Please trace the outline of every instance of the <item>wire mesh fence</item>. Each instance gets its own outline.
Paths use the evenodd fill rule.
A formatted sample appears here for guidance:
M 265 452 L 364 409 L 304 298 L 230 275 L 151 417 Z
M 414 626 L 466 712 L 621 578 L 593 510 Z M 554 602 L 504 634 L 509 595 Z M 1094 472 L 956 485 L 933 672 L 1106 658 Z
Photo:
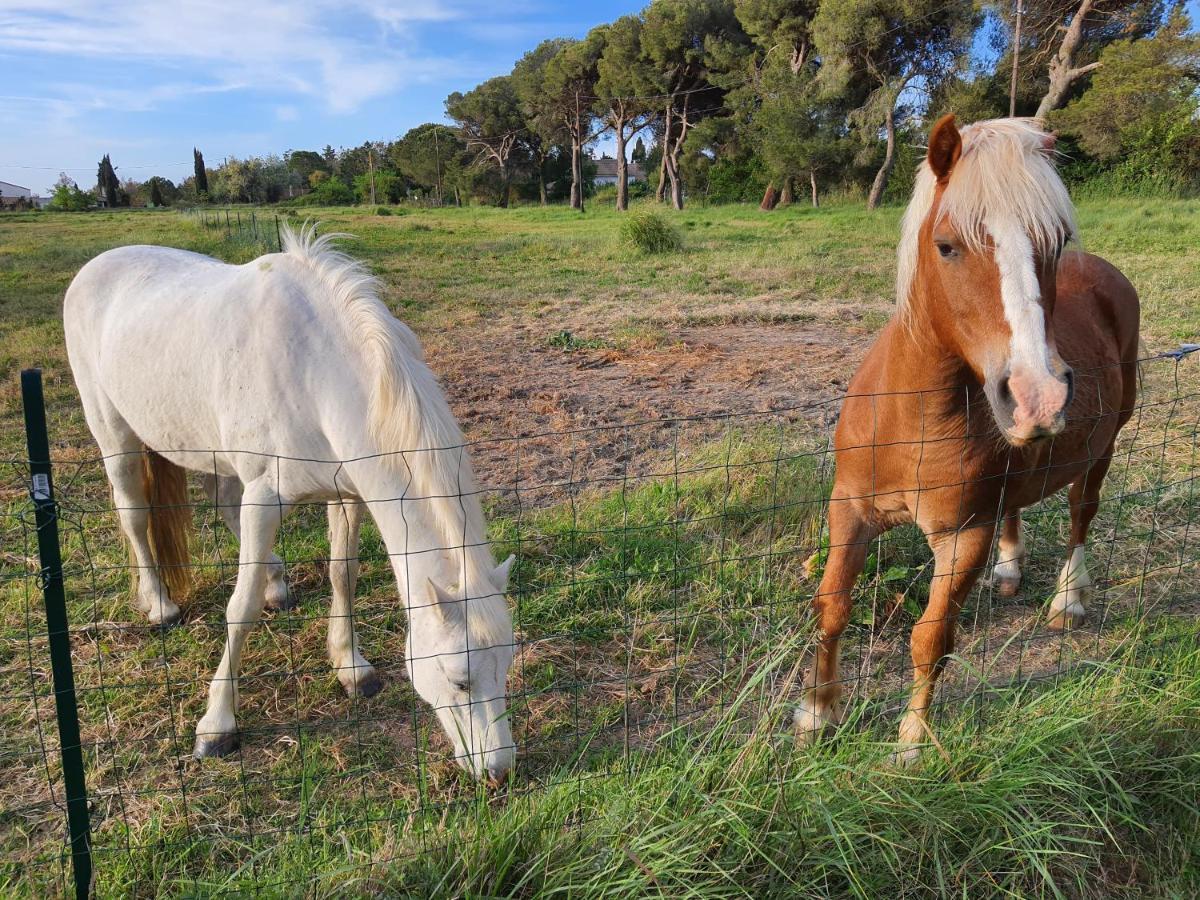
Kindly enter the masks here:
M 179 210 L 183 216 L 207 230 L 223 232 L 228 242 L 252 247 L 261 247 L 268 251 L 282 252 L 282 232 L 279 214 L 248 208 L 193 207 Z
M 294 607 L 267 613 L 248 640 L 240 678 L 239 752 L 222 759 L 192 759 L 194 732 L 226 634 L 224 610 L 239 572 L 238 544 L 198 480 L 190 489 L 193 589 L 174 628 L 152 626 L 130 601 L 134 577 L 103 468 L 86 434 L 51 434 L 50 454 L 61 554 L 73 703 L 89 816 L 87 849 L 98 895 L 147 894 L 166 884 L 189 893 L 288 894 L 335 886 L 448 840 L 448 834 L 523 794 L 554 789 L 571 805 L 569 825 L 587 827 L 582 787 L 672 757 L 664 748 L 719 726 L 732 739 L 766 727 L 779 738 L 780 753 L 800 753 L 787 732 L 814 640 L 809 610 L 827 545 L 825 513 L 834 464 L 829 431 L 839 402 L 658 420 L 472 442 L 497 559 L 516 554 L 508 590 L 516 637 L 507 696 L 517 757 L 515 775 L 497 792 L 475 783 L 459 767 L 435 711 L 416 695 L 405 671 L 407 617 L 393 570 L 396 559 L 368 518 L 355 556 L 362 564 L 352 614 L 362 652 L 382 677 L 384 689 L 372 697 L 347 696 L 326 659 L 331 559 L 324 504 L 296 504 L 275 542 Z M 1095 591 L 1086 624 L 1065 633 L 1047 629 L 1045 611 L 1068 549 L 1068 510 L 1061 494 L 1025 511 L 1025 581 L 1017 597 L 1005 597 L 984 577 L 961 612 L 956 654 L 938 688 L 937 709 L 986 727 L 986 700 L 1006 686 L 1069 676 L 1076 666 L 1105 657 L 1151 616 L 1194 615 L 1200 602 L 1195 530 L 1200 374 L 1190 347 L 1144 360 L 1144 390 L 1118 444 L 1088 548 Z M 6 824 L 3 854 L 45 893 L 70 893 L 72 848 L 66 817 L 71 751 L 55 723 L 65 699 L 54 660 L 55 627 L 42 609 L 47 563 L 37 552 L 45 530 L 31 484 L 40 460 L 10 460 L 5 471 L 0 817 Z M 923 535 L 908 526 L 872 541 L 842 651 L 849 725 L 892 735 L 913 676 L 907 641 L 928 593 L 932 559 Z M 281 880 L 287 858 L 324 861 Z

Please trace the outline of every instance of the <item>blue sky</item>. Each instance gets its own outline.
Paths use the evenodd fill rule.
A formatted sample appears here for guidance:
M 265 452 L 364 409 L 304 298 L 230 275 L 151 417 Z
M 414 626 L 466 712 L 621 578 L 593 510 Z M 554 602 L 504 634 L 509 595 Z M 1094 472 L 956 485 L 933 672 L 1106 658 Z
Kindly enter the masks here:
M 146 178 L 156 173 L 178 180 L 191 173 L 191 149 L 198 144 L 211 166 L 224 157 L 357 145 L 370 138 L 390 139 L 423 122 L 442 119 L 444 96 L 510 70 L 514 60 L 542 39 L 554 36 L 582 36 L 592 27 L 643 7 L 645 1 L 568 3 L 533 0 L 349 0 L 345 2 L 285 2 L 281 0 L 135 0 L 117 5 L 79 0 L 0 0 L 0 179 L 43 191 L 65 170 L 85 188 L 94 182 L 98 159 L 109 152 L 120 177 Z
M 119 175 L 143 180 L 154 173 L 179 180 L 191 173 L 191 148 L 198 144 L 211 166 L 224 157 L 357 145 L 368 139 L 393 139 L 421 122 L 443 119 L 444 96 L 510 70 L 513 62 L 545 37 L 583 35 L 592 27 L 643 7 L 646 0 L 569 2 L 558 0 L 316 0 L 134 0 L 116 5 L 87 0 L 0 0 L 0 179 L 44 191 L 64 170 L 86 187 L 94 182 L 98 158 L 109 152 Z M 1200 21 L 1200 0 L 1189 0 L 1193 22 Z

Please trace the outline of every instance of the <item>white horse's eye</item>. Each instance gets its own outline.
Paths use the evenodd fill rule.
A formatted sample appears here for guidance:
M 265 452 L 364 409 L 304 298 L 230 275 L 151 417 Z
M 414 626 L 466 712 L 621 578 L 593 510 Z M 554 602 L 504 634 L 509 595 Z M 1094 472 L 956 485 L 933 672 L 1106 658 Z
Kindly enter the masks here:
M 457 690 L 464 693 L 469 693 L 469 683 L 465 681 L 452 681 L 452 686 Z

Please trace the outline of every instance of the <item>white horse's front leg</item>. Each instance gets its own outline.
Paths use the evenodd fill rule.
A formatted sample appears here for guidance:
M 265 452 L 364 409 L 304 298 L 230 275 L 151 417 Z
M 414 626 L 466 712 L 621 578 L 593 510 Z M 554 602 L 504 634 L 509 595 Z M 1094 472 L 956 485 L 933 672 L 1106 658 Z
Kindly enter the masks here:
M 382 681 L 374 668 L 360 653 L 354 625 L 353 603 L 359 569 L 359 540 L 363 509 L 362 504 L 354 501 L 329 503 L 327 507 L 331 550 L 329 573 L 332 590 L 332 603 L 328 625 L 327 647 L 330 660 L 340 682 L 348 695 L 368 698 L 375 695 L 382 687 Z
M 241 537 L 240 514 L 243 490 L 240 480 L 235 476 L 218 476 L 213 473 L 205 473 L 202 477 L 203 489 L 228 528 L 240 542 Z M 287 584 L 283 561 L 272 552 L 268 556 L 268 569 L 265 604 L 269 608 L 282 611 L 290 609 L 296 604 Z
M 210 685 L 207 709 L 198 724 L 194 753 L 196 758 L 225 755 L 238 747 L 236 715 L 238 700 L 237 682 L 242 651 L 247 635 L 262 613 L 272 548 L 282 516 L 282 502 L 272 487 L 255 482 L 247 485 L 240 515 L 241 532 L 238 579 L 226 611 L 227 641 L 221 661 Z

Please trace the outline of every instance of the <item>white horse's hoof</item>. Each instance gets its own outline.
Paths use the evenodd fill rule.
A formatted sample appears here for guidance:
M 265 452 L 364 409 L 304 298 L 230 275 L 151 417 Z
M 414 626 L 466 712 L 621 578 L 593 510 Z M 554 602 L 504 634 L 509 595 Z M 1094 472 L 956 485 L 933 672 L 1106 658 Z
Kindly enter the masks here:
M 265 604 L 267 608 L 281 612 L 293 609 L 297 604 L 296 600 L 284 578 L 269 580 L 266 591 Z
M 156 611 L 152 611 L 147 614 L 148 621 L 152 624 L 164 629 L 172 627 L 176 625 L 181 621 L 182 615 L 181 609 L 173 605 L 165 606 Z
M 226 734 L 211 734 L 197 735 L 192 756 L 198 760 L 206 758 L 220 758 L 237 751 L 240 747 L 240 738 L 237 732 Z
M 348 697 L 360 697 L 364 700 L 368 700 L 379 692 L 383 690 L 383 680 L 373 666 L 359 666 L 355 676 L 354 666 L 349 666 L 337 672 L 337 679 Z

